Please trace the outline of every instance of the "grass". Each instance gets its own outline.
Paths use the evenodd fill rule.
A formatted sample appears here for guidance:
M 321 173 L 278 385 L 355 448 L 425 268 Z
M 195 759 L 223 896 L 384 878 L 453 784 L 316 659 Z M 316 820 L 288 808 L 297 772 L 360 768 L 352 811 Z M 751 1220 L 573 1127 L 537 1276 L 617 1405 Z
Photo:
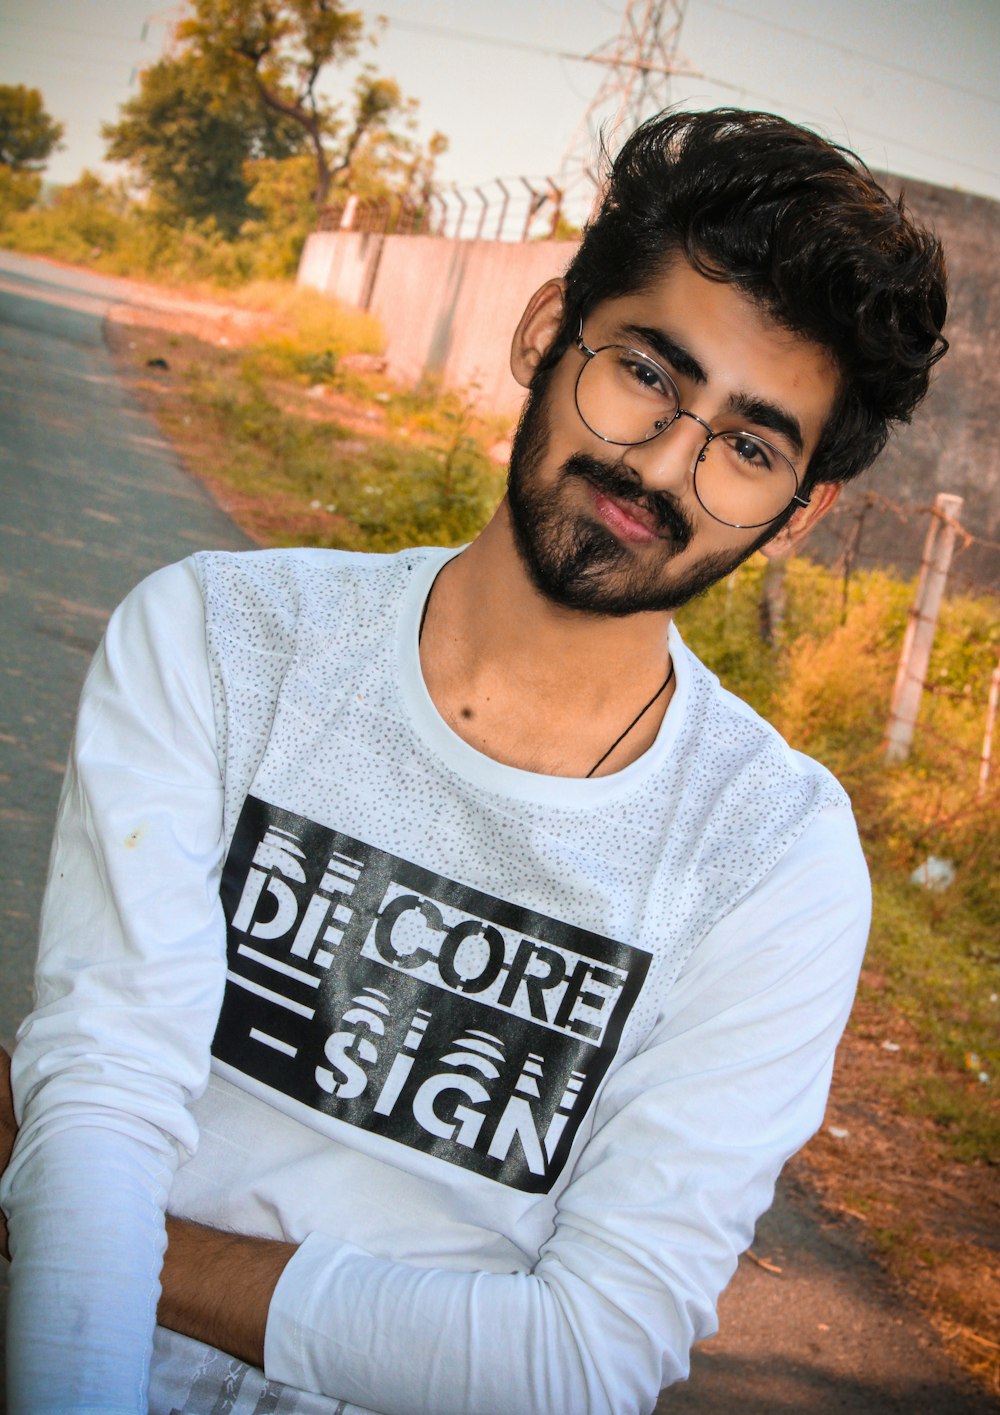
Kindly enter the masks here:
M 960 1161 L 995 1160 L 1000 1156 L 1000 1110 L 996 1102 L 996 1083 L 1000 1068 L 1000 1005 L 998 1001 L 998 959 L 995 938 L 979 917 L 976 906 L 959 884 L 948 894 L 934 895 L 911 884 L 907 876 L 883 866 L 877 870 L 870 962 L 884 981 L 884 1001 L 888 1008 L 910 1024 L 926 1048 L 925 1070 L 916 1086 L 897 1098 L 904 1112 L 930 1117 L 949 1156 Z
M 461 409 L 445 403 L 434 425 L 420 427 L 420 435 L 377 435 L 360 438 L 336 419 L 310 421 L 281 407 L 268 391 L 257 353 L 245 364 L 235 379 L 205 374 L 193 377 L 189 393 L 196 407 L 216 425 L 229 453 L 218 473 L 240 490 L 266 496 L 275 489 L 293 494 L 313 510 L 327 513 L 326 528 L 313 526 L 306 532 L 305 543 L 337 548 L 391 551 L 413 543 L 460 544 L 476 533 L 495 504 L 503 481 L 479 444 L 464 428 Z M 303 538 L 292 524 L 281 543 L 299 543 Z
M 266 327 L 245 348 L 222 347 L 175 335 L 150 346 L 149 353 L 169 353 L 172 385 L 180 384 L 180 399 L 160 403 L 165 423 L 197 470 L 238 501 L 254 535 L 273 544 L 306 544 L 356 550 L 390 551 L 417 543 L 459 544 L 471 538 L 485 522 L 503 491 L 503 473 L 486 452 L 503 430 L 502 425 L 478 415 L 469 399 L 431 386 L 403 393 L 378 374 L 358 370 L 377 366 L 382 333 L 367 315 L 345 310 L 313 293 L 259 284 L 242 294 L 241 305 L 269 315 Z M 251 502 L 269 514 L 255 519 Z

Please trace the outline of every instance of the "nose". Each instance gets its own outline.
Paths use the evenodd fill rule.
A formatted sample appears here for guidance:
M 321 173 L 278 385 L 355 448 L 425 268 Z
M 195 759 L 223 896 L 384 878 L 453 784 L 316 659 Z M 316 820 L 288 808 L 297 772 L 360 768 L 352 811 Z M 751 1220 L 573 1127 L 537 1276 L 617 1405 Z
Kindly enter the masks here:
M 698 416 L 681 408 L 669 424 L 655 437 L 645 442 L 631 445 L 624 450 L 623 460 L 638 476 L 644 487 L 649 490 L 666 490 L 679 497 L 693 491 L 693 480 L 697 463 L 711 430 Z

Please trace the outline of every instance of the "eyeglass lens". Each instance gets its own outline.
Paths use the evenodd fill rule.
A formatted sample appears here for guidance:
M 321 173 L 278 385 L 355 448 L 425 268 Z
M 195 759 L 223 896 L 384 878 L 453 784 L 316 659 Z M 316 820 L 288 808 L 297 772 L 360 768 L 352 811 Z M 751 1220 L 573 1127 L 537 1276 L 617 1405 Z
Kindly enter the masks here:
M 587 359 L 578 379 L 575 398 L 584 423 L 601 439 L 617 445 L 637 445 L 658 436 L 676 418 L 680 404 L 676 388 L 659 366 L 635 351 L 616 346 L 603 347 Z M 790 462 L 771 443 L 742 432 L 726 432 L 710 438 L 695 470 L 695 491 L 703 507 L 716 519 L 732 526 L 750 528 L 765 525 L 783 512 L 797 492 L 797 476 Z

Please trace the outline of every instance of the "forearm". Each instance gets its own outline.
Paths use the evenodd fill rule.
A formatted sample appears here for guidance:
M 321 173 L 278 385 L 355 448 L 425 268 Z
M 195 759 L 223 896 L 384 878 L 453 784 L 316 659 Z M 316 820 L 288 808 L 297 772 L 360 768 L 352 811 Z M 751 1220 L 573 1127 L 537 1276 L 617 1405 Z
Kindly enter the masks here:
M 160 1154 L 138 1151 L 127 1138 L 92 1123 L 59 1130 L 20 1161 L 4 1201 L 9 1205 L 12 1264 L 8 1325 L 8 1390 L 12 1415 L 62 1415 L 80 1409 L 136 1415 L 144 1411 L 164 1237 L 162 1210 L 172 1171 Z
M 162 1325 L 226 1351 L 257 1366 L 263 1366 L 264 1331 L 270 1299 L 279 1276 L 295 1250 L 293 1245 L 216 1231 L 181 1219 L 167 1218 L 168 1247 L 161 1276 L 162 1289 L 156 1317 Z M 10 1085 L 10 1056 L 0 1047 L 0 1175 L 6 1169 L 17 1131 Z M 0 1251 L 8 1258 L 6 1218 L 0 1210 Z
M 161 1278 L 162 1290 L 156 1318 L 163 1326 L 224 1351 L 260 1368 L 264 1363 L 264 1336 L 270 1300 L 281 1273 L 296 1250 L 293 1244 L 219 1231 L 181 1219 L 167 1218 L 168 1246 Z

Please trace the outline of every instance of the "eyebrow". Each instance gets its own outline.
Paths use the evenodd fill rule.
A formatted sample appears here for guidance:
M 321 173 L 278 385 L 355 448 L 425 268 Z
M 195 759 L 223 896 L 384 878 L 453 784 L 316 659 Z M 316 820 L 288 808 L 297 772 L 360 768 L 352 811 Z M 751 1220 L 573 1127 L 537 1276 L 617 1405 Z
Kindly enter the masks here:
M 655 327 L 628 324 L 623 326 L 621 332 L 622 336 L 652 349 L 664 362 L 668 363 L 680 374 L 698 384 L 706 384 L 708 380 L 705 372 L 701 365 L 693 355 L 663 330 Z
M 745 417 L 757 427 L 761 427 L 779 435 L 790 445 L 796 455 L 800 456 L 805 448 L 801 426 L 798 419 L 792 414 L 778 405 L 749 394 L 737 394 L 730 400 L 733 411 Z
M 791 412 L 777 404 L 749 393 L 736 393 L 730 400 L 730 408 L 753 425 L 781 436 L 788 444 L 796 456 L 801 456 L 804 449 L 804 440 L 800 422 Z M 655 327 L 628 324 L 622 327 L 622 336 L 654 351 L 657 356 L 676 370 L 678 374 L 700 385 L 708 384 L 707 374 L 696 358 L 665 331 Z

